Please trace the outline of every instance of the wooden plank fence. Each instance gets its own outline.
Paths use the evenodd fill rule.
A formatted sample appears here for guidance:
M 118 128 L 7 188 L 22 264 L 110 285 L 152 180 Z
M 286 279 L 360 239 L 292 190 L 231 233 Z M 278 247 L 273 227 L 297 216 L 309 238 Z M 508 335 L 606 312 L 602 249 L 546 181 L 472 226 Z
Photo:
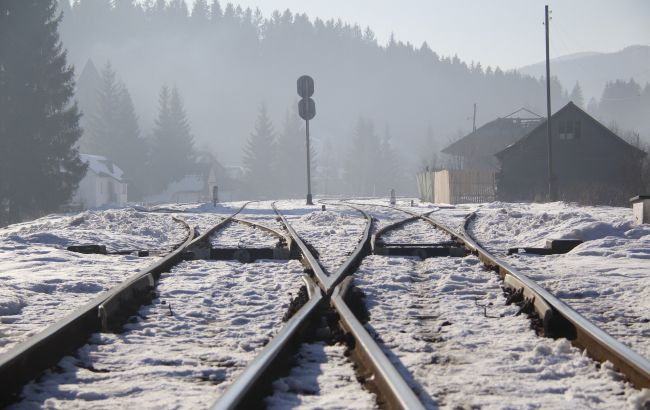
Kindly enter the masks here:
M 443 170 L 437 171 L 421 172 L 417 174 L 418 190 L 422 201 L 437 203 L 457 204 L 460 203 L 478 203 L 494 201 L 496 192 L 495 187 L 495 173 L 470 170 Z

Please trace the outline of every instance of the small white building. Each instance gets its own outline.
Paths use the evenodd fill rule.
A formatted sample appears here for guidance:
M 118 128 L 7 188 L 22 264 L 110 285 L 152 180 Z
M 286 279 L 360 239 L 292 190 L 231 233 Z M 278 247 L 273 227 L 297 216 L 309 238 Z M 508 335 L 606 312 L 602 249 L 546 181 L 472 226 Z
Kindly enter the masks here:
M 80 156 L 82 161 L 88 164 L 88 169 L 86 174 L 79 184 L 79 187 L 73 198 L 73 203 L 81 205 L 84 208 L 96 208 L 106 206 L 111 206 L 122 207 L 126 205 L 127 199 L 127 183 L 123 177 L 123 171 L 110 160 L 102 156 L 95 155 L 81 154 Z
M 208 191 L 206 186 L 206 182 L 204 177 L 200 175 L 187 175 L 180 180 L 172 182 L 167 186 L 165 190 L 157 194 L 145 196 L 145 202 L 150 203 L 199 203 L 208 201 Z

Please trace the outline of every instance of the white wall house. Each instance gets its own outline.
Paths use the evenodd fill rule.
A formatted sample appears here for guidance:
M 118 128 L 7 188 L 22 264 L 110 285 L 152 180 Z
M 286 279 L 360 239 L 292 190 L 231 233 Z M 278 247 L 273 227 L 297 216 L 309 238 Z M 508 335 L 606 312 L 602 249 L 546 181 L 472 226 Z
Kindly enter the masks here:
M 188 175 L 177 181 L 171 182 L 164 191 L 157 194 L 145 196 L 146 203 L 197 203 L 209 201 L 208 196 L 208 189 L 206 183 L 205 177 L 200 175 Z
M 73 199 L 73 203 L 79 204 L 84 208 L 96 208 L 106 206 L 115 206 L 120 207 L 125 206 L 127 199 L 127 183 L 123 177 L 123 171 L 111 161 L 104 157 L 96 155 L 80 154 L 82 161 L 88 164 L 88 169 L 86 175 L 81 181 Z

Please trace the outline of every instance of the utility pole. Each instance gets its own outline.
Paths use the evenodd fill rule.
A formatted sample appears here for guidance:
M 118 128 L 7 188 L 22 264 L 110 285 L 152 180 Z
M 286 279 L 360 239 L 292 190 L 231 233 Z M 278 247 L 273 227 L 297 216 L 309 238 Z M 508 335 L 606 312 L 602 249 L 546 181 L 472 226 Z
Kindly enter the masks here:
M 552 159 L 552 143 L 551 110 L 550 74 L 549 43 L 549 9 L 547 4 L 545 7 L 545 24 L 546 46 L 546 77 L 547 99 L 547 136 L 548 158 L 548 173 L 547 177 L 548 181 L 548 197 L 549 201 L 555 201 L 553 176 Z
M 474 108 L 473 113 L 473 132 L 477 131 L 476 130 L 476 111 L 477 105 L 478 104 L 474 103 L 473 108 Z

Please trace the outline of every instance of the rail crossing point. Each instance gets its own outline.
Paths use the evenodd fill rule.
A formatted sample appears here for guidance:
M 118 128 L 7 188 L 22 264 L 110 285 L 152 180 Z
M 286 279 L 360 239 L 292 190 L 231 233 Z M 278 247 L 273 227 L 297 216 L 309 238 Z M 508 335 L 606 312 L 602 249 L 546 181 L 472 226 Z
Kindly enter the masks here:
M 311 190 L 310 169 L 310 150 L 309 127 L 309 121 L 315 117 L 315 104 L 314 100 L 310 98 L 314 92 L 314 79 L 307 75 L 303 75 L 297 79 L 297 91 L 301 99 L 298 104 L 299 112 L 300 117 L 306 121 L 306 125 L 305 129 L 306 133 L 306 141 L 307 173 L 307 191 L 306 205 L 313 205 Z

